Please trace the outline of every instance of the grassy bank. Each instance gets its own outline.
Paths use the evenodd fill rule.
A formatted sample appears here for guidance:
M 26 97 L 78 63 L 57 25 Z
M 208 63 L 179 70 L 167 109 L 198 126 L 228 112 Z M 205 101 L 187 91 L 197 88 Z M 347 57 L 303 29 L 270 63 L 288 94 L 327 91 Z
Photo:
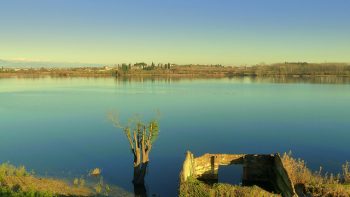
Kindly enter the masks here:
M 52 178 L 45 178 L 36 176 L 33 172 L 28 172 L 24 166 L 17 167 L 8 163 L 0 164 L 0 196 L 3 197 L 64 197 L 108 197 L 106 196 L 115 197 L 127 197 L 132 196 L 132 194 L 117 186 L 104 183 L 103 178 L 100 174 L 96 175 L 92 173 L 91 174 L 70 180 L 64 180 Z
M 20 197 L 24 196 L 33 197 L 41 197 L 72 196 L 70 197 L 79 196 L 96 196 L 100 193 L 101 196 L 105 196 L 103 192 L 104 188 L 100 183 L 96 185 L 96 191 L 92 188 L 88 187 L 83 184 L 75 185 L 69 183 L 62 180 L 48 178 L 44 178 L 36 177 L 33 172 L 28 172 L 24 166 L 16 167 L 8 163 L 4 163 L 0 165 L 0 196 L 11 197 Z M 98 190 L 100 192 L 95 192 Z

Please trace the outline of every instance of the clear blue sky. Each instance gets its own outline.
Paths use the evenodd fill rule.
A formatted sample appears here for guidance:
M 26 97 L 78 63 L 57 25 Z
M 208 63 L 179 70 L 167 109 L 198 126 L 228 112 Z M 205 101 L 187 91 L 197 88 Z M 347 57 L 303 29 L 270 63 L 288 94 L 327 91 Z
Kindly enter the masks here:
M 350 1 L 346 0 L 219 0 L 142 0 L 136 1 L 98 0 L 4 0 L 0 3 L 0 59 L 23 60 L 38 60 L 62 62 L 79 62 L 108 64 L 126 62 L 146 61 L 183 63 L 234 64 L 251 64 L 264 62 L 268 63 L 290 61 L 327 62 L 350 62 Z

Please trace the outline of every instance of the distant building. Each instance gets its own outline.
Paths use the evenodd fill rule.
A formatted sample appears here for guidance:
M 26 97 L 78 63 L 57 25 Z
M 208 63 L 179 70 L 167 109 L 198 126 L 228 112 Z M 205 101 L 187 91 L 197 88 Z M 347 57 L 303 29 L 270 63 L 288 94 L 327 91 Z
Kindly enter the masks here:
M 104 66 L 103 69 L 106 71 L 114 69 L 113 68 L 108 66 Z

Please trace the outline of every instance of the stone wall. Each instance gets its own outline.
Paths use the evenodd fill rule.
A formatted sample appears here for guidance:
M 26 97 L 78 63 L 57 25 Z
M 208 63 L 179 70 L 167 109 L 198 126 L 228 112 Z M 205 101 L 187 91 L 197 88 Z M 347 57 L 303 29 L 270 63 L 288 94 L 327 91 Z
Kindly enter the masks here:
M 194 173 L 193 173 L 196 178 L 203 179 L 218 179 L 218 174 L 219 166 L 222 165 L 241 164 L 245 155 L 235 154 L 205 154 L 204 156 L 198 157 L 194 159 Z
M 195 177 L 194 172 L 195 171 L 194 158 L 193 154 L 189 151 L 187 151 L 184 163 L 183 164 L 182 171 L 180 173 L 180 182 L 188 181 L 186 180 L 190 177 Z
M 257 185 L 267 190 L 282 194 L 282 195 L 287 197 L 295 195 L 295 190 L 287 172 L 284 167 L 280 157 L 278 154 L 263 155 L 245 154 L 205 154 L 199 157 L 195 157 L 189 150 L 186 154 L 186 158 L 183 164 L 182 170 L 180 174 L 180 183 L 187 180 L 190 177 L 196 178 L 203 181 L 212 182 L 218 182 L 218 171 L 220 166 L 227 165 L 239 164 L 243 166 L 243 171 L 242 184 L 248 186 L 253 185 Z
M 290 178 L 289 177 L 287 172 L 283 165 L 282 161 L 279 155 L 277 153 L 277 155 L 274 159 L 274 166 L 273 168 L 275 176 L 275 181 L 273 182 L 277 185 L 275 187 L 280 189 L 281 191 L 279 192 L 284 192 L 284 196 L 296 196 L 296 194 L 294 186 Z

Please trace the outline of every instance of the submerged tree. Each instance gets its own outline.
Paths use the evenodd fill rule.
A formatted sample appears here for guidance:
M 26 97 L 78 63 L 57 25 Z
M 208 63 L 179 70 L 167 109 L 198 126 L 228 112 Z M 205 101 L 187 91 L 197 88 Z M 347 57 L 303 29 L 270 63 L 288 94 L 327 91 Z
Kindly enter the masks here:
M 137 117 L 130 120 L 127 126 L 122 126 L 117 117 L 111 113 L 109 117 L 113 123 L 115 127 L 122 129 L 129 142 L 130 148 L 132 153 L 134 157 L 134 167 L 133 184 L 136 186 L 144 186 L 144 179 L 146 174 L 147 168 L 149 161 L 149 155 L 152 148 L 153 144 L 157 138 L 159 133 L 159 125 L 157 119 L 155 119 L 147 123 L 144 123 Z

